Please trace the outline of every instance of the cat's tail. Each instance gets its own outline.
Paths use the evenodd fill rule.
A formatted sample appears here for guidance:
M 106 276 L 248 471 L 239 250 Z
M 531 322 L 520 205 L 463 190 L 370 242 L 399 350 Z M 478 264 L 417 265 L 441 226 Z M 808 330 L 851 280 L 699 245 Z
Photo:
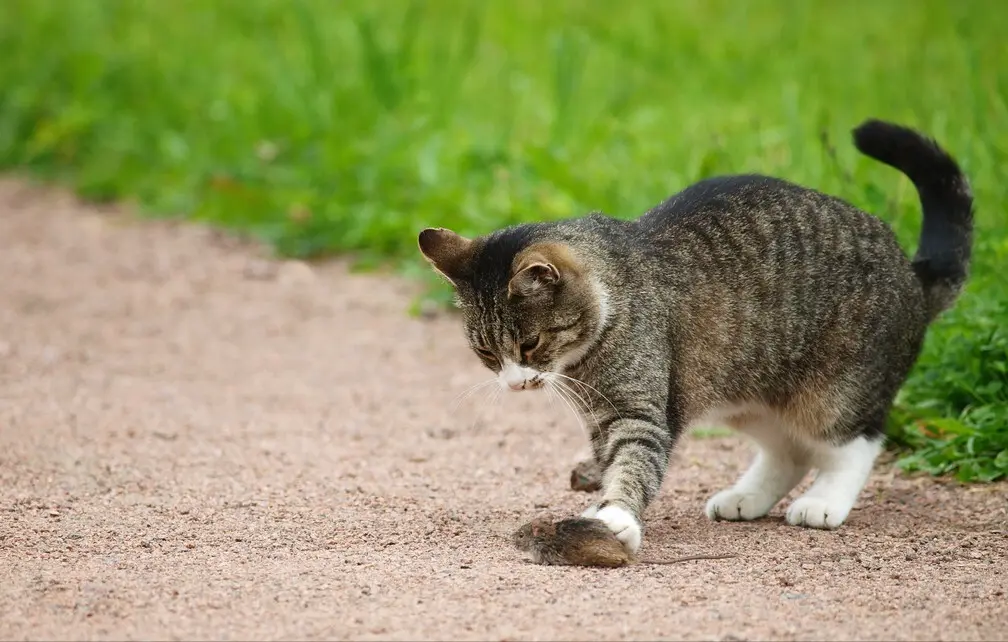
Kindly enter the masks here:
M 852 131 L 854 142 L 859 152 L 904 172 L 917 189 L 923 212 L 923 221 L 919 245 L 913 260 L 913 267 L 923 286 L 928 314 L 932 319 L 954 303 L 968 276 L 972 251 L 973 223 L 973 197 L 968 180 L 955 160 L 932 139 L 910 128 L 870 118 Z

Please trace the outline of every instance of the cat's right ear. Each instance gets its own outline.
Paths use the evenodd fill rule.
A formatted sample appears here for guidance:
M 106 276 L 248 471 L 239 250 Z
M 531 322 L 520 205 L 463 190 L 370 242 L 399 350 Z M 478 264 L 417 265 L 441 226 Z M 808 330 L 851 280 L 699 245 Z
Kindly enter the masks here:
M 472 255 L 473 241 L 445 228 L 426 228 L 419 234 L 418 243 L 420 251 L 436 271 L 454 285 L 461 279 Z

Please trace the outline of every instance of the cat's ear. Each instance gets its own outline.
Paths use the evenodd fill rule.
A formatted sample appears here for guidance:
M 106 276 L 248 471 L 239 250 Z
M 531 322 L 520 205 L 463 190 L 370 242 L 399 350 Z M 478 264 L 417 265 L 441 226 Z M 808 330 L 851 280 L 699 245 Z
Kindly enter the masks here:
M 555 265 L 539 255 L 531 255 L 519 264 L 514 275 L 508 285 L 508 295 L 527 297 L 547 290 L 555 286 L 560 281 L 561 275 L 559 270 Z
M 472 255 L 473 241 L 445 228 L 426 228 L 418 235 L 418 243 L 420 251 L 436 271 L 456 286 L 458 281 L 462 277 Z

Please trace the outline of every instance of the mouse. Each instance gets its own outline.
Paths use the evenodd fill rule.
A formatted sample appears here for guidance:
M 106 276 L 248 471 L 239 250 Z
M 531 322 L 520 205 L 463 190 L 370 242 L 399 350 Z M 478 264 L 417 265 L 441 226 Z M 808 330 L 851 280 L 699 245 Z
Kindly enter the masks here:
M 633 564 L 672 564 L 695 560 L 731 558 L 735 555 L 696 555 L 663 560 L 642 560 L 630 555 L 605 523 L 598 519 L 579 517 L 553 521 L 550 517 L 541 516 L 524 523 L 514 534 L 514 544 L 519 550 L 531 554 L 532 561 L 541 565 L 562 565 L 613 568 L 624 567 Z

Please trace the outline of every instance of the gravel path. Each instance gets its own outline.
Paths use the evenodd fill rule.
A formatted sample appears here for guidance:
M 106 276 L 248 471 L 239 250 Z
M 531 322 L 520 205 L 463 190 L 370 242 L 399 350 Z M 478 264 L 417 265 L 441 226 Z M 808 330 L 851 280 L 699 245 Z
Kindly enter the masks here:
M 69 196 L 6 178 L 0 184 L 0 633 L 3 639 L 822 639 L 1008 639 L 1008 485 L 966 487 L 897 475 L 881 463 L 846 526 L 830 534 L 785 526 L 781 508 L 755 524 L 712 524 L 701 514 L 706 497 L 732 481 L 749 455 L 736 437 L 691 437 L 676 451 L 664 492 L 649 511 L 644 555 L 654 560 L 698 553 L 736 553 L 736 558 L 610 570 L 545 568 L 526 563 L 507 541 L 514 526 L 534 514 L 579 512 L 590 498 L 567 490 L 568 474 L 585 441 L 566 411 L 534 393 L 471 398 L 451 412 L 457 394 L 488 375 L 466 349 L 456 319 L 407 317 L 411 285 L 384 275 L 352 275 L 340 261 L 316 267 L 264 260 L 260 251 L 196 226 L 135 221 L 113 210 L 84 206 Z

